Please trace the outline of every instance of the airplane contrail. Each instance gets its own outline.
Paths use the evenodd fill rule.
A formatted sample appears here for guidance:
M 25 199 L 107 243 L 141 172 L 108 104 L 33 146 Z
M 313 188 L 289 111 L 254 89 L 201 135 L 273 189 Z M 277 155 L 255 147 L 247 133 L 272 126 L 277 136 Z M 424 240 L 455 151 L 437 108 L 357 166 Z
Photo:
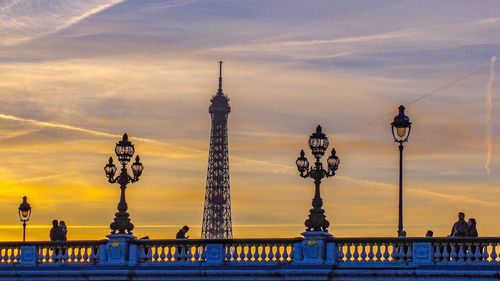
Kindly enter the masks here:
M 493 134 L 492 117 L 493 103 L 492 99 L 493 93 L 493 86 L 495 75 L 495 71 L 494 69 L 496 61 L 496 56 L 492 56 L 490 63 L 490 77 L 487 85 L 486 94 L 486 121 L 485 119 L 486 127 L 486 136 L 485 140 L 486 148 L 486 158 L 484 167 L 489 175 L 490 173 L 490 166 L 492 154 L 493 146 L 492 142 Z
M 121 138 L 123 135 L 114 134 L 85 128 L 64 124 L 59 123 L 42 121 L 31 119 L 23 118 L 11 115 L 3 114 L 0 113 L 0 119 L 5 120 L 21 122 L 22 123 L 32 125 L 39 127 L 55 128 L 67 130 L 80 132 L 96 136 L 112 138 Z M 175 145 L 170 144 L 158 141 L 153 139 L 137 137 L 134 137 L 135 140 L 151 143 L 167 145 L 175 147 Z M 192 150 L 196 150 L 192 148 L 182 147 L 183 149 Z

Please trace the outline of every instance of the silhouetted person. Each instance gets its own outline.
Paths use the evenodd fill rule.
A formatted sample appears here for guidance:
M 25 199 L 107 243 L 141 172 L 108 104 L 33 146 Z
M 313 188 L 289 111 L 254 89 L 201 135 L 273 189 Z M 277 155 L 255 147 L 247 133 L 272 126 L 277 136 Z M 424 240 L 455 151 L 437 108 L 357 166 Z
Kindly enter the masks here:
M 179 260 L 187 260 L 187 252 L 188 248 L 184 246 L 178 246 L 177 249 L 177 255 L 176 259 Z M 176 239 L 187 239 L 189 238 L 189 234 L 187 237 L 186 234 L 189 230 L 189 227 L 185 225 L 178 231 L 176 235 Z
M 54 219 L 52 222 L 52 227 L 50 230 L 50 234 L 49 234 L 51 242 L 52 241 L 64 241 L 64 236 L 62 231 L 57 220 Z M 57 261 L 59 260 L 58 255 L 59 257 L 59 246 L 55 246 L 54 251 L 55 256 L 54 261 L 58 262 Z M 64 251 L 62 254 L 64 255 Z
M 186 234 L 189 230 L 189 227 L 185 225 L 186 226 L 184 226 L 178 231 L 176 235 L 176 239 L 187 239 L 189 238 L 189 234 L 187 237 Z
M 53 220 L 52 223 L 53 226 L 52 227 L 50 230 L 50 240 L 53 241 L 63 241 L 64 236 L 60 226 L 57 220 Z
M 431 230 L 427 230 L 425 237 L 433 237 L 433 231 Z
M 468 224 L 465 220 L 465 215 L 463 212 L 459 212 L 458 217 L 459 221 L 455 222 L 451 230 L 450 236 L 455 237 L 465 237 L 467 236 Z
M 64 221 L 60 221 L 59 224 L 60 230 L 61 228 L 62 240 L 60 241 L 67 241 L 67 234 L 68 230 L 66 225 Z
M 467 236 L 470 237 L 478 237 L 477 227 L 476 224 L 476 220 L 474 218 L 470 218 L 468 221 Z

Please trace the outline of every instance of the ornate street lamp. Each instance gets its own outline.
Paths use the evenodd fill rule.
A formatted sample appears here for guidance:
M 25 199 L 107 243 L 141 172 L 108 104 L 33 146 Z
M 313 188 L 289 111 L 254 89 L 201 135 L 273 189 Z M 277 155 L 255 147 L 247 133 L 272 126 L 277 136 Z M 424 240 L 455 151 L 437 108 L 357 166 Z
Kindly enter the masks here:
M 340 162 L 339 158 L 337 157 L 335 149 L 333 148 L 330 155 L 327 160 L 327 169 L 325 170 L 322 163 L 320 161 L 329 145 L 329 141 L 325 134 L 322 133 L 322 128 L 318 125 L 315 132 L 310 137 L 308 143 L 313 155 L 316 160 L 313 167 L 309 167 L 309 162 L 305 156 L 304 150 L 300 150 L 300 156 L 296 159 L 296 164 L 301 177 L 314 179 L 315 187 L 315 194 L 312 203 L 312 207 L 308 219 L 305 221 L 306 231 L 317 231 L 328 232 L 329 223 L 326 219 L 325 212 L 323 208 L 322 209 L 323 203 L 320 193 L 320 185 L 323 178 L 334 176 Z
M 26 222 L 29 221 L 31 214 L 31 207 L 29 203 L 27 201 L 27 197 L 25 196 L 23 196 L 23 201 L 20 205 L 18 209 L 18 211 L 19 217 L 21 222 L 23 222 L 23 242 L 25 242 L 26 232 Z
M 403 229 L 403 143 L 408 141 L 411 129 L 411 123 L 408 116 L 406 116 L 404 112 L 405 108 L 402 104 L 399 107 L 399 114 L 393 118 L 395 119 L 391 124 L 392 134 L 395 142 L 399 143 L 399 151 L 400 155 L 399 168 L 399 203 L 398 226 L 398 237 L 401 237 L 404 230 Z
M 130 221 L 129 215 L 127 211 L 128 207 L 125 198 L 125 191 L 128 184 L 137 182 L 142 173 L 144 167 L 142 164 L 138 155 L 136 156 L 135 161 L 131 166 L 133 176 L 129 176 L 126 166 L 134 154 L 135 151 L 134 146 L 128 139 L 128 135 L 125 133 L 122 140 L 116 144 L 115 151 L 117 157 L 122 166 L 120 173 L 116 178 L 115 175 L 117 168 L 113 163 L 113 158 L 109 157 L 109 161 L 104 168 L 109 183 L 116 183 L 120 185 L 121 193 L 120 201 L 117 207 L 118 211 L 115 215 L 114 222 L 110 223 L 111 233 L 114 234 L 132 234 L 132 230 L 134 229 L 134 225 Z

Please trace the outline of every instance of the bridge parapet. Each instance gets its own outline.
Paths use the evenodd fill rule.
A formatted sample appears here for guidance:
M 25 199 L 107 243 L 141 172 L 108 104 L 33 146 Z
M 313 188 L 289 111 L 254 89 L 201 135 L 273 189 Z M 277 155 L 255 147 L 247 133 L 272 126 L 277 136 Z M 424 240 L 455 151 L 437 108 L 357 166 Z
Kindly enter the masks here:
M 279 280 L 284 277 L 299 280 L 338 280 L 366 276 L 382 276 L 406 280 L 416 277 L 435 279 L 477 277 L 482 280 L 497 280 L 500 276 L 500 237 L 470 239 L 466 238 L 336 238 L 324 236 L 315 237 L 308 236 L 304 238 L 260 239 L 196 240 L 151 240 L 116 238 L 112 237 L 108 240 L 88 241 L 0 243 L 0 280 L 85 280 L 89 276 L 97 280 L 140 280 L 150 278 L 157 280 L 175 280 L 181 275 L 187 278 L 213 280 L 260 280 L 254 276 L 259 276 L 266 280 Z M 207 279 L 207 275 L 216 274 Z M 107 279 L 102 276 L 113 276 Z

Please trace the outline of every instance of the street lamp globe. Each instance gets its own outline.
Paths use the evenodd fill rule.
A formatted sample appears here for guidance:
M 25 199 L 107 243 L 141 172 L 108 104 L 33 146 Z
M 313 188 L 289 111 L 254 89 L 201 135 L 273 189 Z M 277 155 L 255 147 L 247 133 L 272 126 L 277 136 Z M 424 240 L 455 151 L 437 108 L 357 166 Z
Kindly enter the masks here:
M 135 163 L 132 164 L 131 168 L 133 172 L 134 177 L 136 178 L 140 177 L 144 168 L 144 167 L 140 161 L 140 158 L 138 154 L 135 159 Z
M 397 142 L 402 143 L 407 141 L 410 134 L 411 128 L 411 123 L 408 116 L 406 116 L 404 112 L 405 108 L 402 104 L 400 107 L 399 105 L 399 113 L 398 115 L 394 117 L 394 121 L 391 123 L 393 138 L 394 136 L 394 141 Z
M 105 165 L 104 169 L 107 177 L 109 178 L 113 178 L 117 170 L 116 166 L 113 164 L 113 160 L 110 156 L 108 164 Z
M 27 201 L 27 197 L 25 196 L 23 196 L 23 201 L 20 205 L 18 209 L 19 215 L 19 217 L 22 222 L 27 222 L 29 219 L 31 215 L 31 209 L 30 205 Z
M 336 151 L 334 147 L 331 152 L 331 154 L 327 160 L 328 168 L 330 171 L 334 173 L 337 170 L 340 163 L 340 160 L 336 154 Z
M 134 154 L 135 151 L 134 146 L 128 139 L 128 135 L 125 133 L 122 140 L 117 143 L 115 148 L 115 152 L 118 158 L 118 159 L 122 165 L 126 165 L 130 160 Z
M 329 143 L 328 139 L 324 133 L 322 133 L 322 129 L 320 125 L 318 125 L 315 133 L 311 134 L 308 143 L 314 157 L 319 160 L 324 154 L 329 145 Z
M 296 163 L 297 167 L 299 172 L 302 173 L 306 172 L 309 167 L 309 162 L 305 156 L 304 150 L 301 150 L 300 152 L 300 156 L 297 158 Z

